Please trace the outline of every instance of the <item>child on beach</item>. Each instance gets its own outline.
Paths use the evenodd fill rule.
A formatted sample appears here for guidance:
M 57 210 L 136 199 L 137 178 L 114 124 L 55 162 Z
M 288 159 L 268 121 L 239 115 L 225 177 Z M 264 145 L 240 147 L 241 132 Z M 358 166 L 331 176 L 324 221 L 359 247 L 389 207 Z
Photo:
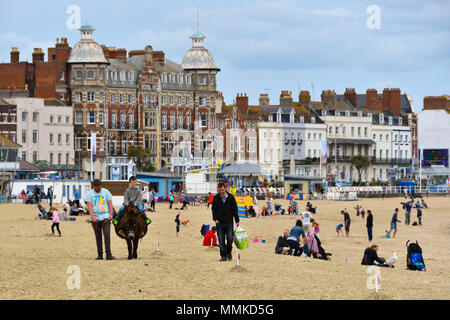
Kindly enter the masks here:
M 390 230 L 385 230 L 385 235 L 381 236 L 381 238 L 390 238 Z
M 55 235 L 54 230 L 55 226 L 59 234 L 59 237 L 63 236 L 62 235 L 59 227 L 60 221 L 59 214 L 56 208 L 52 207 L 50 210 L 50 212 L 52 216 L 53 223 L 51 227 L 52 233 L 54 237 Z
M 181 222 L 179 218 L 180 216 L 180 214 L 177 214 L 175 220 L 174 220 L 176 223 L 176 237 L 179 237 L 180 227 L 180 222 Z
M 311 219 L 311 224 L 314 230 L 314 234 L 319 238 L 319 234 L 320 230 L 319 225 L 314 219 Z
M 343 224 L 339 224 L 338 226 L 337 224 L 336 230 L 338 238 L 340 234 L 343 236 L 344 236 L 344 234 L 342 230 L 343 226 Z

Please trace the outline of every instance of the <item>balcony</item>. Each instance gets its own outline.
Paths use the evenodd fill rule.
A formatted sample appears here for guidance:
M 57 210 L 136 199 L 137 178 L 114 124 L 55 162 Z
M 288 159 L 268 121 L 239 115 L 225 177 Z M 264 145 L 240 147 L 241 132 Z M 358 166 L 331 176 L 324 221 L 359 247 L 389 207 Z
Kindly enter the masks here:
M 301 145 L 303 141 L 300 139 L 298 139 L 297 142 L 298 145 Z
M 290 140 L 291 144 L 291 145 L 295 145 L 296 141 L 296 139 L 292 139 Z
M 289 139 L 285 139 L 284 142 L 285 145 L 287 145 L 291 142 L 290 141 Z
M 295 165 L 304 165 L 319 164 L 319 157 L 312 157 L 314 158 L 299 159 L 295 159 Z M 290 164 L 290 160 L 283 160 L 282 163 L 283 166 L 289 166 Z

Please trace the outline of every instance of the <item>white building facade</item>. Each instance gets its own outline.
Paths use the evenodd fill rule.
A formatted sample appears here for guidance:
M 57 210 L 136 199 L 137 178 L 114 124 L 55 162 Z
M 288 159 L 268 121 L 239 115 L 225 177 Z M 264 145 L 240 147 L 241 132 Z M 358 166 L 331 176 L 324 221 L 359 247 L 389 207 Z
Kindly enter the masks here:
M 73 107 L 64 105 L 56 99 L 24 98 L 16 98 L 12 99 L 7 99 L 8 102 L 17 106 L 17 142 L 22 146 L 19 149 L 19 158 L 29 162 L 44 160 L 54 165 L 72 165 L 75 163 L 74 144 Z

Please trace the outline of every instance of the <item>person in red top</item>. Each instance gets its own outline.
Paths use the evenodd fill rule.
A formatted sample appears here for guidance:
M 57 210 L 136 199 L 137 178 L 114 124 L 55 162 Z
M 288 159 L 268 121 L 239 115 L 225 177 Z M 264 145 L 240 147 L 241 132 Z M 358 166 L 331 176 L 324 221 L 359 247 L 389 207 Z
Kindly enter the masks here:
M 213 226 L 212 229 L 211 229 L 205 234 L 203 242 L 203 246 L 217 246 L 217 242 L 215 232 L 217 227 Z
M 208 199 L 208 203 L 207 207 L 208 209 L 211 204 L 212 204 L 214 196 L 209 191 Z

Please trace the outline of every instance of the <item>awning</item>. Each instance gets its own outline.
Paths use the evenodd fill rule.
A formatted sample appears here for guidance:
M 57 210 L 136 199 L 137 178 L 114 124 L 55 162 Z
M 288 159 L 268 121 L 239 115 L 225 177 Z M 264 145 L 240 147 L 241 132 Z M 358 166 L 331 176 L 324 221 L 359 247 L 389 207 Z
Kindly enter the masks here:
M 258 175 L 263 173 L 260 166 L 256 164 L 253 164 L 243 163 L 241 164 L 233 164 L 224 168 L 224 169 L 220 170 L 219 174 L 230 175 L 237 175 L 241 176 L 254 175 Z
M 335 144 L 333 143 L 342 144 L 349 144 L 364 145 L 375 144 L 375 141 L 374 141 L 370 139 L 353 139 L 335 138 L 337 139 L 332 138 L 328 138 L 327 141 L 330 144 Z
M 428 167 L 430 168 L 422 169 L 421 173 L 423 174 L 430 175 L 437 175 L 446 176 L 450 175 L 450 168 L 444 167 Z

